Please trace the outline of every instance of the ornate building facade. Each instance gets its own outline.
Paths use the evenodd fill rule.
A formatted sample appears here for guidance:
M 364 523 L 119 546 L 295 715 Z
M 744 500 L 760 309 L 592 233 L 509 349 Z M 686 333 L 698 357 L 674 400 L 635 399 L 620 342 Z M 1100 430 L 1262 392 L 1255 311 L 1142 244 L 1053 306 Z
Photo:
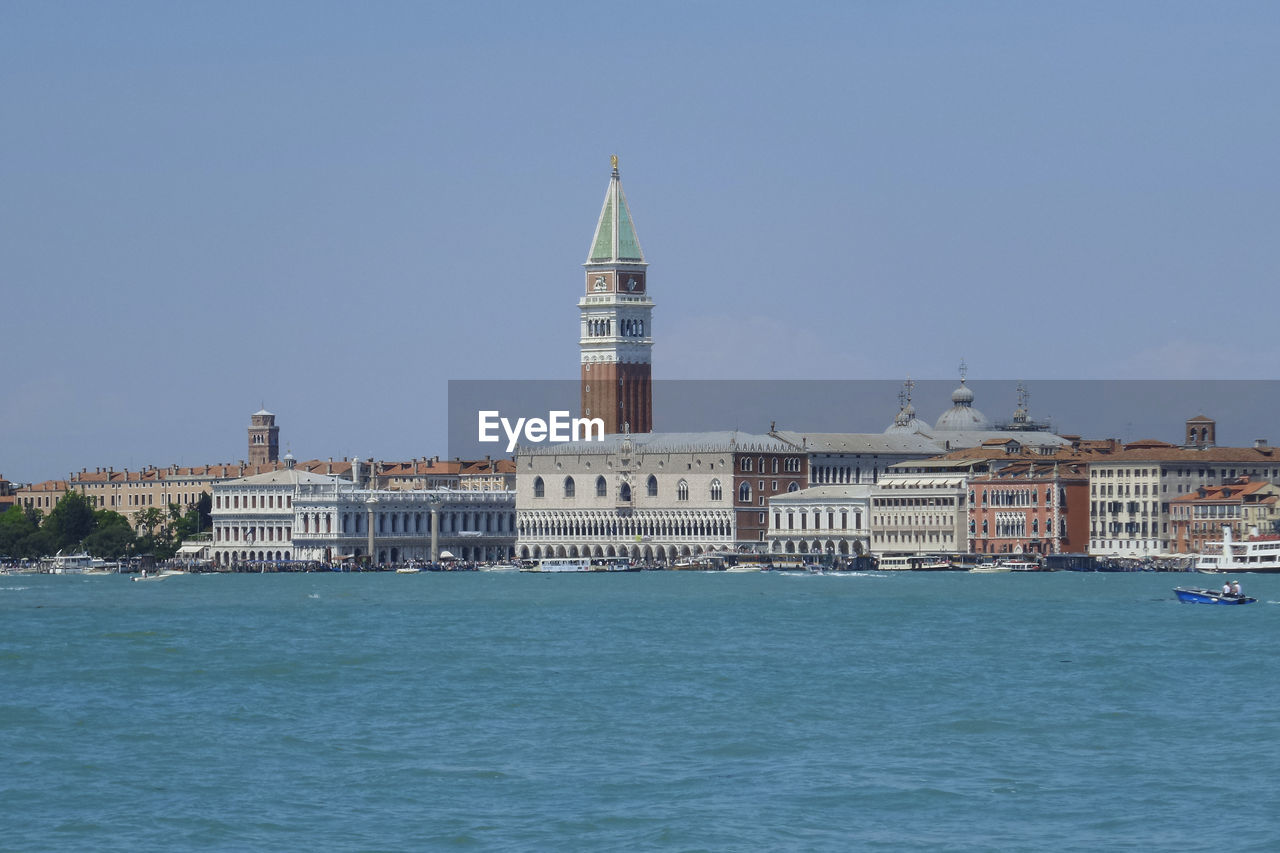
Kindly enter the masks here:
M 604 440 L 520 447 L 517 459 L 517 556 L 526 560 L 546 557 L 619 556 L 659 563 L 716 551 L 764 550 L 767 527 L 767 499 L 774 494 L 803 488 L 808 474 L 805 456 L 790 445 L 772 436 L 729 432 L 663 433 L 608 435 Z
M 515 536 L 515 495 L 512 491 L 394 490 L 361 488 L 348 479 L 297 469 L 287 455 L 284 468 L 213 485 L 213 561 L 222 568 L 253 562 L 307 562 L 336 563 L 353 558 L 385 564 L 432 560 L 449 556 L 468 562 L 507 560 L 513 556 Z

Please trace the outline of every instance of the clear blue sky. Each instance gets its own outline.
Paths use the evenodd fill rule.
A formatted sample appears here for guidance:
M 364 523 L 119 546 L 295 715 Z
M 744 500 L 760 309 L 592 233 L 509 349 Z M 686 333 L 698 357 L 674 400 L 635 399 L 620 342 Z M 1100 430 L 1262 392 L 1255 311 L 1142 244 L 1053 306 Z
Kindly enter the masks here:
M 352 455 L 392 458 L 444 454 L 446 379 L 574 378 L 581 271 L 615 152 L 651 273 L 657 378 L 953 378 L 963 356 L 973 378 L 1270 378 L 1280 353 L 1280 338 L 1269 325 L 1279 262 L 1280 3 L 516 3 L 0 2 L 0 280 L 8 364 L 0 409 L 0 473 L 21 482 L 63 476 L 82 467 L 233 461 L 245 457 L 247 418 L 263 404 L 278 414 L 284 443 L 300 458 Z

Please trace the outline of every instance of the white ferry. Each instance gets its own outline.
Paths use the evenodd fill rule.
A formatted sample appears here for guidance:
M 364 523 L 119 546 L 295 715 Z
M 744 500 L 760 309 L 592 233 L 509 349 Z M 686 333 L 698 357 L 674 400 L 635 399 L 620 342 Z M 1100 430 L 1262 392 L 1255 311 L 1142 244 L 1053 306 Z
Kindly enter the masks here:
M 1204 552 L 1196 559 L 1195 570 L 1202 572 L 1240 572 L 1273 573 L 1280 572 L 1280 537 L 1269 536 L 1265 537 L 1255 535 L 1242 542 L 1234 542 L 1231 527 L 1227 524 L 1223 529 L 1223 541 L 1206 543 Z
M 612 572 L 634 571 L 627 558 L 551 558 L 538 560 L 526 567 L 522 567 L 520 571 L 542 573 Z

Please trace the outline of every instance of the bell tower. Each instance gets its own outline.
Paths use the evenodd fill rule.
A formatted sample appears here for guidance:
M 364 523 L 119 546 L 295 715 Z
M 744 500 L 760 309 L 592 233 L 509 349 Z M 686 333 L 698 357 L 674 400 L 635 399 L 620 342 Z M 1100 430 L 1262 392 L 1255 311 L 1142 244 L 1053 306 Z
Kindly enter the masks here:
M 647 292 L 647 267 L 620 181 L 617 157 L 611 156 L 612 174 L 585 267 L 585 293 L 578 303 L 580 314 L 581 417 L 603 419 L 606 434 L 651 432 L 653 428 L 651 376 L 652 322 L 653 303 Z
M 251 423 L 248 430 L 249 452 L 248 460 L 250 465 L 260 465 L 278 462 L 279 427 L 275 423 L 275 415 L 264 408 L 251 416 Z

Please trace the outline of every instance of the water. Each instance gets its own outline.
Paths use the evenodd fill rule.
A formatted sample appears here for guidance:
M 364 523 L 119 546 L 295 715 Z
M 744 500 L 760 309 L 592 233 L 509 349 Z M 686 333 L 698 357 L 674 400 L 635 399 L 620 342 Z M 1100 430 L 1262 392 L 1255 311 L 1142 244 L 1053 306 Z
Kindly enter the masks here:
M 0 576 L 0 850 L 634 850 L 1207 851 L 1280 849 L 1280 805 L 1274 782 L 1280 767 L 1280 577 L 1245 577 L 1246 591 L 1261 603 L 1234 608 L 1176 603 L 1170 588 L 1203 576 L 1155 574 L 875 574 L 842 576 L 651 573 L 605 576 L 471 574 L 190 576 L 137 585 L 121 577 Z

